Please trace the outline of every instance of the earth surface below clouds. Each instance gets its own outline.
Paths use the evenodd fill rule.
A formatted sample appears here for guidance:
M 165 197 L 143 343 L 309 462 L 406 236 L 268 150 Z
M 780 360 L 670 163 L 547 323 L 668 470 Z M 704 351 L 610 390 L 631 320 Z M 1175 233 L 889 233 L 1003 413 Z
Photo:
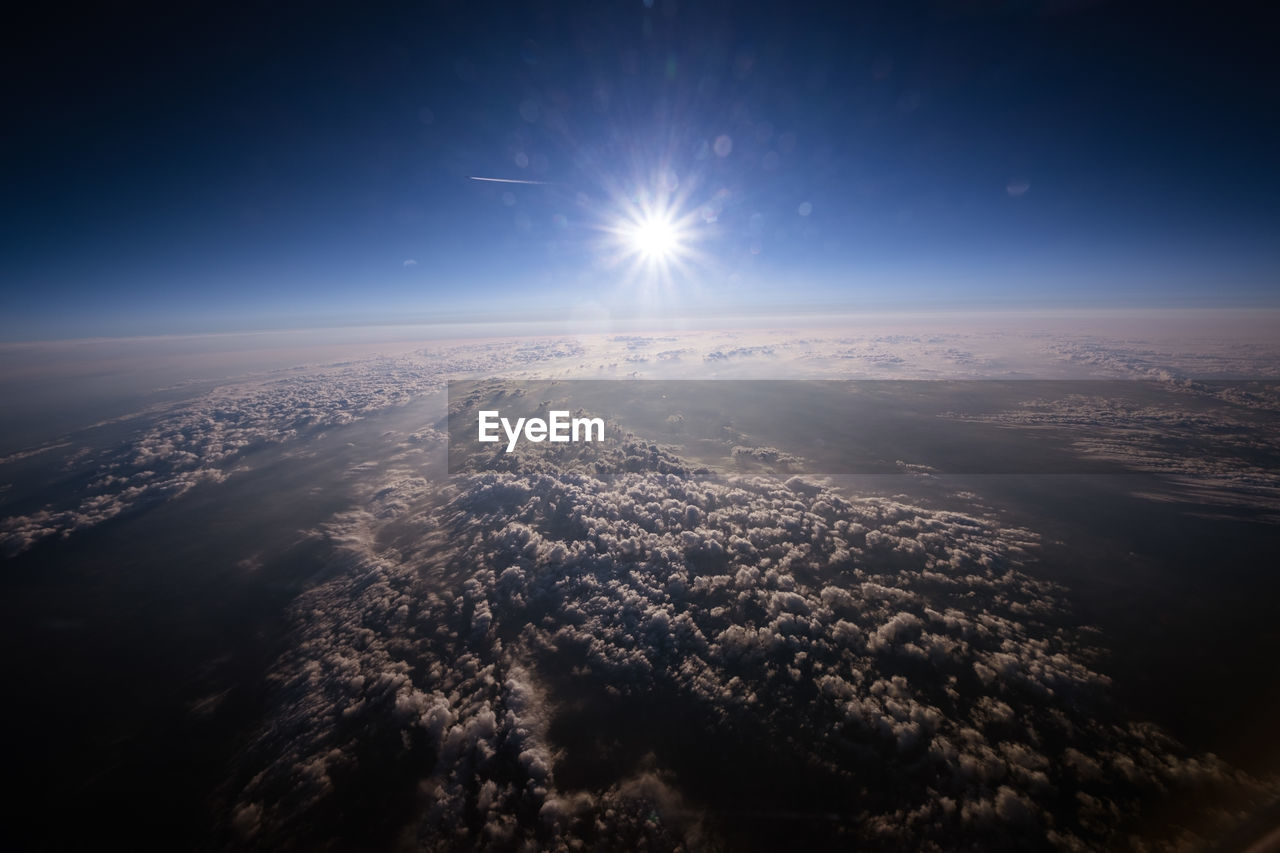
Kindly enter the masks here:
M 4 828 L 18 846 L 60 847 L 110 837 L 196 849 L 1069 849 L 1239 846 L 1275 827 L 1280 753 L 1270 722 L 1280 710 L 1273 559 L 1280 541 L 1280 344 L 1263 334 L 1186 337 L 1185 329 L 1003 330 L 940 326 L 937 330 L 865 328 L 326 344 L 174 343 L 26 345 L 1 352 L 12 409 L 0 424 L 0 524 L 14 778 L 21 784 Z M 475 379 L 469 404 L 501 405 L 516 388 L 553 388 L 552 379 L 896 379 L 858 387 L 857 407 L 833 408 L 822 384 L 785 383 L 644 405 L 615 398 L 601 444 L 475 454 L 449 470 L 446 380 Z

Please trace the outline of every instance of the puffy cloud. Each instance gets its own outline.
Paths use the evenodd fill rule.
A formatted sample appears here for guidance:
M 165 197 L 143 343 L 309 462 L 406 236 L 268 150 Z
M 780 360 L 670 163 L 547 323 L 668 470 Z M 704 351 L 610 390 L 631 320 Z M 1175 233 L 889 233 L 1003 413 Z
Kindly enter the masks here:
M 337 550 L 323 582 L 295 602 L 292 645 L 274 665 L 267 718 L 227 784 L 226 838 L 259 847 L 318 847 L 334 838 L 395 839 L 429 849 L 767 847 L 774 838 L 754 815 L 771 814 L 816 843 L 919 848 L 1037 844 L 1090 849 L 1120 843 L 1145 804 L 1182 792 L 1230 791 L 1246 801 L 1274 794 L 1211 756 L 1194 756 L 1149 726 L 1127 722 L 1113 707 L 1088 634 L 1070 622 L 1061 589 L 1027 572 L 1038 547 L 1032 534 L 977 516 L 927 509 L 892 498 L 852 499 L 808 477 L 714 477 L 647 443 L 601 446 L 596 466 L 568 468 L 546 458 L 478 472 L 441 489 L 416 464 L 444 438 L 431 426 L 397 439 L 397 454 L 349 472 L 357 486 L 376 475 L 362 502 L 320 531 Z M 0 543 L 10 553 L 233 475 L 254 448 L 305 448 L 308 439 L 439 391 L 447 372 L 536 371 L 558 358 L 580 371 L 713 363 L 717 370 L 748 365 L 820 376 L 996 376 L 1030 349 L 1045 356 L 1046 341 L 949 334 L 786 337 L 742 335 L 489 342 L 287 372 L 228 385 L 140 420 L 128 442 L 79 458 L 86 485 L 64 500 L 0 522 Z M 1156 439 L 1212 431 L 1241 459 L 1250 451 L 1249 421 L 1075 399 L 1003 415 L 1009 423 L 1093 430 L 1080 449 L 1183 474 L 1206 464 L 1230 488 L 1271 489 L 1273 481 L 1210 456 L 1177 460 Z M 1050 337 L 1047 354 L 1097 373 L 1155 377 L 1174 390 L 1257 413 L 1274 406 L 1274 388 L 1226 392 L 1201 382 L 1196 371 L 1259 362 L 1243 351 L 1180 367 L 1109 344 L 1071 344 Z M 739 445 L 753 458 L 777 450 Z
M 1041 844 L 1050 831 L 1057 847 L 1096 847 L 1117 843 L 1144 803 L 1171 791 L 1217 789 L 1263 797 L 1264 788 L 1210 756 L 1190 756 L 1172 740 L 1110 711 L 1107 678 L 1089 667 L 1092 651 L 1066 618 L 1061 589 L 1023 571 L 1038 545 L 1027 531 L 886 498 L 852 499 L 805 479 L 696 477 L 683 459 L 626 440 L 601 447 L 590 473 L 538 457 L 465 476 L 408 556 L 379 544 L 379 527 L 416 514 L 415 504 L 432 499 L 395 471 L 362 510 L 333 522 L 349 568 L 304 596 L 297 605 L 297 644 L 277 665 L 273 716 L 246 757 L 240 794 L 227 807 L 231 829 L 264 846 L 363 828 L 340 809 L 358 786 L 400 784 L 408 794 L 394 831 L 426 848 L 715 847 L 770 846 L 769 832 L 732 816 L 789 813 L 815 843 L 917 848 Z
M 91 453 L 77 453 L 64 490 L 49 489 L 54 498 L 38 510 L 0 519 L 0 552 L 13 556 L 49 536 L 67 536 L 129 512 L 178 497 L 203 484 L 222 482 L 246 464 L 246 455 L 266 447 L 296 447 L 305 454 L 307 444 L 330 429 L 345 426 L 441 390 L 451 369 L 501 370 L 516 365 L 581 355 L 577 342 L 553 339 L 498 346 L 474 344 L 392 358 L 377 357 L 316 367 L 279 371 L 266 377 L 227 384 L 188 401 L 136 416 L 140 426 L 127 440 Z M 430 428 L 410 436 L 410 444 L 432 438 Z M 32 454 L 23 452 L 0 460 L 0 464 L 18 462 Z

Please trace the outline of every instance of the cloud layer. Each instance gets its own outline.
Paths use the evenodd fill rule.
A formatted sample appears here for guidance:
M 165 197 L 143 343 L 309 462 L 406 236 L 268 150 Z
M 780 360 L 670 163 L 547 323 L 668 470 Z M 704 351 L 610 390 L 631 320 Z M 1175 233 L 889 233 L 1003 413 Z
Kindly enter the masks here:
M 1262 798 L 1265 788 L 1210 756 L 1190 756 L 1154 727 L 1125 720 L 1108 702 L 1108 679 L 1094 668 L 1089 633 L 1073 626 L 1060 588 L 1032 576 L 1036 537 L 985 518 L 925 509 L 894 498 L 851 500 L 805 478 L 718 479 L 640 441 L 627 441 L 599 452 L 593 472 L 545 457 L 501 460 L 436 496 L 420 485 L 387 484 L 328 530 L 347 562 L 335 579 L 305 595 L 296 609 L 298 643 L 275 671 L 274 714 L 245 759 L 242 788 L 229 809 L 228 835 L 250 846 L 280 848 L 376 831 L 426 849 L 640 849 L 766 849 L 778 840 L 880 849 L 1094 848 L 1125 843 L 1128 832 L 1152 833 L 1143 806 L 1187 796 L 1209 821 L 1215 797 Z M 369 784 L 399 803 L 395 826 L 370 826 L 348 805 Z M 443 522 L 389 539 L 387 531 L 430 516 Z
M 232 382 L 189 400 L 130 416 L 140 427 L 123 442 L 96 448 L 87 434 L 57 437 L 45 446 L 0 457 L 0 469 L 57 448 L 69 447 L 61 477 L 52 478 L 44 500 L 0 519 L 0 554 L 12 556 L 51 536 L 67 536 L 127 512 L 178 496 L 203 483 L 218 483 L 246 464 L 245 455 L 256 448 L 304 444 L 326 429 L 340 427 L 439 391 L 447 378 L 469 375 L 674 378 L 697 376 L 914 379 L 1116 377 L 1155 379 L 1189 395 L 1210 396 L 1232 406 L 1268 412 L 1280 411 L 1280 392 L 1274 384 L 1247 389 L 1215 386 L 1204 380 L 1225 376 L 1275 379 L 1280 373 L 1280 349 L 1273 340 L 1202 339 L 1192 349 L 1181 343 L 1081 336 L 1058 331 L 981 329 L 957 323 L 922 332 L 914 321 L 900 331 L 822 332 L 690 332 L 661 335 L 593 335 L 448 344 L 397 357 L 377 356 L 284 371 Z M 10 498 L 9 483 L 0 483 L 0 494 Z

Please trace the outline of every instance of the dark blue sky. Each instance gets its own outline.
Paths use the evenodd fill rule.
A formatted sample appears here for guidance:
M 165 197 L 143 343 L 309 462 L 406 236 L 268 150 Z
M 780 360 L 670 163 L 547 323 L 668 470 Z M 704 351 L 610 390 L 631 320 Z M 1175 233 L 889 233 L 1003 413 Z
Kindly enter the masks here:
M 1280 300 L 1280 125 L 1274 15 L 1249 4 L 1206 4 L 1198 9 L 1106 2 L 786 4 L 599 1 L 586 3 L 354 5 L 213 3 L 48 12 L 6 34 L 5 59 L 0 338 L 163 333 L 353 321 L 649 313 L 663 316 L 838 307 L 1277 304 Z M 648 202 L 672 207 L 682 250 L 664 263 L 646 262 L 609 231 Z M 482 183 L 468 175 L 535 180 L 540 184 Z

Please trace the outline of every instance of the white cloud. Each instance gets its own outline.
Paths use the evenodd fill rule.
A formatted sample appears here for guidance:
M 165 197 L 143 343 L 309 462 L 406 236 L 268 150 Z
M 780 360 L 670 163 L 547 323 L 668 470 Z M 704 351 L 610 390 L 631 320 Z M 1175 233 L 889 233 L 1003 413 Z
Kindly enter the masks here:
M 1259 797 L 1264 789 L 1210 756 L 1193 756 L 1150 727 L 1134 726 L 1106 711 L 1109 680 L 1086 663 L 1093 655 L 1066 617 L 1059 588 L 1022 571 L 1037 549 L 1029 532 L 885 498 L 852 500 L 807 480 L 694 478 L 684 461 L 621 444 L 602 453 L 593 475 L 530 459 L 520 469 L 477 473 L 454 495 L 411 559 L 383 550 L 377 531 L 425 499 L 409 479 L 395 474 L 361 512 L 334 521 L 354 568 L 304 596 L 296 609 L 298 644 L 278 664 L 275 710 L 251 753 L 234 815 L 252 815 L 266 841 L 304 831 L 343 792 L 321 782 L 358 779 L 370 732 L 389 730 L 426 751 L 387 755 L 378 773 L 428 755 L 432 807 L 408 830 L 430 849 L 464 836 L 482 848 L 575 843 L 697 847 L 724 843 L 736 830 L 720 812 L 738 807 L 759 786 L 821 785 L 834 812 L 844 841 L 901 846 L 1038 844 L 1051 829 L 1061 846 L 1105 847 L 1148 798 L 1184 786 L 1216 786 Z M 587 733 L 555 728 L 565 709 L 610 726 L 614 708 L 638 708 L 640 725 Z M 673 744 L 686 739 L 738 754 L 735 773 L 689 761 Z M 565 785 L 562 774 L 597 763 L 592 782 Z M 777 774 L 794 763 L 796 779 L 752 780 L 750 768 Z M 778 808 L 813 808 L 782 793 Z M 860 787 L 861 773 L 877 773 L 877 789 Z M 699 790 L 702 806 L 688 805 L 686 790 Z
M 1156 730 L 1109 715 L 1109 679 L 1095 668 L 1090 635 L 1071 624 L 1060 589 L 1027 571 L 1038 548 L 1034 535 L 981 517 L 918 507 L 901 498 L 851 499 L 810 478 L 694 476 L 691 462 L 639 445 L 607 448 L 591 472 L 530 460 L 516 470 L 484 472 L 442 490 L 417 464 L 444 436 L 426 426 L 396 439 L 396 454 L 347 472 L 364 504 L 334 517 L 323 531 L 342 558 L 293 607 L 293 643 L 273 667 L 270 714 L 237 768 L 237 789 L 225 811 L 229 831 L 265 846 L 334 828 L 340 799 L 405 778 L 428 806 L 404 830 L 424 846 L 548 847 L 579 841 L 604 848 L 717 845 L 733 828 L 725 806 L 759 788 L 795 780 L 753 778 L 797 765 L 834 800 L 822 807 L 858 818 L 834 824 L 848 841 L 925 848 L 970 838 L 978 847 L 1051 837 L 1058 846 L 1105 847 L 1147 799 L 1198 786 L 1264 797 L 1263 788 L 1211 756 L 1192 755 Z M 550 339 L 457 345 L 392 359 L 360 359 L 235 382 L 142 419 L 127 442 L 82 460 L 90 484 L 67 499 L 0 522 L 0 542 L 10 553 L 230 477 L 255 447 L 303 447 L 314 436 L 422 399 L 455 373 L 586 376 L 733 369 L 813 377 L 996 377 L 1027 361 L 1103 375 L 1154 377 L 1185 393 L 1257 413 L 1275 407 L 1273 389 L 1232 395 L 1200 382 L 1204 374 L 1258 365 L 1274 355 L 1225 347 L 1196 359 L 1107 342 L 1032 335 L 1003 339 L 962 332 L 899 334 L 697 334 Z M 1243 495 L 1270 494 L 1271 478 L 1230 461 L 1250 449 L 1249 420 L 1075 399 L 1001 414 L 1008 425 L 1091 429 L 1078 448 L 1181 475 L 1204 475 Z M 612 730 L 583 746 L 555 727 L 566 711 L 629 708 L 644 709 L 634 730 Z M 1177 460 L 1154 440 L 1161 433 L 1189 438 L 1211 427 L 1229 452 Z M 733 774 L 681 758 L 689 742 L 660 737 L 680 725 L 702 749 L 736 756 Z M 741 446 L 749 457 L 800 465 L 778 448 Z M 610 771 L 570 772 L 602 750 Z M 885 787 L 861 792 L 859 773 L 876 774 Z

